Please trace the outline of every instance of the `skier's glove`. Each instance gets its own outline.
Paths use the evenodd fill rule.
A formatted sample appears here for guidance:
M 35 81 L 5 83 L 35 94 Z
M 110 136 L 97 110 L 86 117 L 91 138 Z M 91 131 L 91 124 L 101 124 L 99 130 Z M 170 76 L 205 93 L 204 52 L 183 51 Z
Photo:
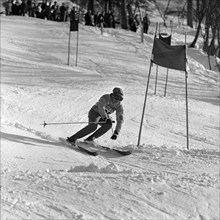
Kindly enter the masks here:
M 118 135 L 118 132 L 116 130 L 113 135 L 111 137 L 112 140 L 116 140 Z

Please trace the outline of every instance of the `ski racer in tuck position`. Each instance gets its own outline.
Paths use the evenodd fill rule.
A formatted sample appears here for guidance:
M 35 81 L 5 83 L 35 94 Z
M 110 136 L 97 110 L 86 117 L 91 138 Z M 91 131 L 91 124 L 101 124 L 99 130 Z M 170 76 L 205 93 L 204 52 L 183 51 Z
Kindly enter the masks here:
M 116 112 L 116 125 L 115 130 L 112 136 L 111 135 L 111 139 L 116 140 L 119 133 L 121 129 L 124 119 L 124 112 L 123 107 L 121 103 L 123 99 L 123 92 L 121 88 L 116 87 L 111 94 L 104 94 L 95 105 L 93 105 L 88 114 L 88 125 L 80 130 L 76 133 L 70 137 L 67 138 L 67 141 L 72 144 L 75 144 L 76 140 L 84 137 L 90 134 L 92 134 L 84 140 L 87 142 L 92 142 L 96 139 L 103 135 L 109 130 L 112 128 L 112 121 L 109 115 L 113 113 L 114 112 Z M 99 125 L 102 127 L 98 128 L 98 126 Z

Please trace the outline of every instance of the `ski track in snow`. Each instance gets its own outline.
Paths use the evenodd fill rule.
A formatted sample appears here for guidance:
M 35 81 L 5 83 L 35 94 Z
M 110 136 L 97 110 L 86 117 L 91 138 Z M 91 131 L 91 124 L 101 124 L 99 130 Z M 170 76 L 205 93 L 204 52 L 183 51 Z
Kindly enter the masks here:
M 3 180 L 7 181 L 7 185 L 3 188 L 3 195 L 4 213 L 11 214 L 16 217 L 27 215 L 31 213 L 30 219 L 43 219 L 48 217 L 58 219 L 77 219 L 81 217 L 84 219 L 94 219 L 111 218 L 111 213 L 120 218 L 132 217 L 128 214 L 134 215 L 137 211 L 139 219 L 149 216 L 161 218 L 176 218 L 186 216 L 186 210 L 192 214 L 195 219 L 205 210 L 200 209 L 195 212 L 194 208 L 199 205 L 198 202 L 199 195 L 202 193 L 208 196 L 212 196 L 212 193 L 216 193 L 218 186 L 218 175 L 213 175 L 204 172 L 198 173 L 198 169 L 193 173 L 184 169 L 190 169 L 201 164 L 205 166 L 209 165 L 208 161 L 201 163 L 200 156 L 193 161 L 192 167 L 188 166 L 183 168 L 182 174 L 174 169 L 177 165 L 181 169 L 180 160 L 168 166 L 169 163 L 164 163 L 164 171 L 158 154 L 151 149 L 150 159 L 146 158 L 148 154 L 142 152 L 141 159 L 149 162 L 146 164 L 135 166 L 126 161 L 126 170 L 117 166 L 113 163 L 103 168 L 98 167 L 92 163 L 88 166 L 81 166 L 72 167 L 67 170 L 59 170 L 55 171 L 51 170 L 33 172 L 29 171 L 21 171 L 13 172 L 9 170 L 2 171 Z M 175 196 L 176 192 L 182 200 L 190 201 L 192 207 L 188 205 L 187 209 Z M 186 165 L 193 158 L 187 158 L 186 154 L 187 161 L 182 166 Z M 219 159 L 219 155 L 212 154 L 216 159 L 216 163 Z M 212 188 L 211 192 L 206 192 L 205 188 Z M 163 208 L 163 204 L 169 201 L 169 205 Z M 163 151 L 166 157 L 171 156 Z M 148 210 L 143 209 L 147 204 Z M 130 165 L 132 170 L 127 170 Z M 159 159 L 160 163 L 155 165 Z M 161 170 L 159 173 L 154 170 Z M 102 186 L 97 189 L 97 185 Z M 9 210 L 14 210 L 12 214 Z M 106 209 L 106 213 L 101 212 Z M 171 155 L 176 153 L 175 150 Z M 158 149 L 160 153 L 162 149 Z M 132 158 L 127 159 L 132 161 Z M 208 201 L 212 203 L 215 201 Z
M 151 52 L 154 34 L 144 35 L 145 43 L 141 45 L 139 37 L 134 33 L 122 30 L 105 30 L 103 37 L 97 28 L 80 26 L 81 31 L 78 67 L 73 67 L 74 59 L 72 54 L 70 66 L 66 66 L 68 34 L 68 25 L 54 22 L 22 17 L 2 17 L 1 84 L 1 190 L 1 219 L 28 219 L 32 220 L 47 219 L 80 219 L 84 220 L 103 219 L 122 219 L 189 220 L 219 220 L 219 214 L 219 99 L 217 98 L 219 82 L 218 72 L 207 70 L 202 54 L 194 50 L 188 50 L 189 82 L 189 125 L 190 150 L 186 150 L 185 101 L 184 73 L 172 70 L 169 71 L 169 83 L 166 97 L 164 97 L 166 70 L 160 67 L 156 95 L 154 95 L 156 72 L 153 66 L 142 134 L 141 146 L 136 146 Z M 101 150 L 99 156 L 92 157 L 75 150 L 70 149 L 59 141 L 59 137 L 65 137 L 71 135 L 85 125 L 76 125 L 42 126 L 43 121 L 52 122 L 87 121 L 87 111 L 99 98 L 102 94 L 110 92 L 115 85 L 123 87 L 125 94 L 124 104 L 126 112 L 125 123 L 117 141 L 108 140 L 111 132 L 100 138 L 97 142 L 110 147 L 121 148 L 133 148 L 133 153 L 127 157 Z M 184 36 L 174 31 L 173 38 L 177 43 L 184 42 Z

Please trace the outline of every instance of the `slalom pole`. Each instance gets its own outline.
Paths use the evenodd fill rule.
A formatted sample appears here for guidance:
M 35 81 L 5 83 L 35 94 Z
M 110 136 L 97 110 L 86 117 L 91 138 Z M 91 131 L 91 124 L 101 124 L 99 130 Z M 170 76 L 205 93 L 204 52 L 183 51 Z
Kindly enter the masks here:
M 142 113 L 141 121 L 139 130 L 138 141 L 137 146 L 140 146 L 140 142 L 141 138 L 142 129 L 144 117 L 146 105 L 146 103 L 148 91 L 150 79 L 151 69 L 152 65 L 152 61 L 151 60 L 150 65 L 149 71 L 147 84 L 145 94 L 144 103 Z
M 140 144 L 142 129 L 143 123 L 145 111 L 147 98 L 149 85 L 150 79 L 151 70 L 153 63 L 152 58 L 151 58 L 149 70 L 147 83 L 146 88 L 144 101 L 141 120 L 139 131 L 138 138 L 137 146 L 140 146 Z M 153 47 L 154 47 L 154 44 L 157 32 L 158 26 L 158 22 L 157 24 L 154 37 Z M 152 50 L 153 53 L 153 48 Z
M 187 150 L 189 150 L 189 130 L 188 115 L 188 95 L 187 86 L 187 82 L 188 74 L 186 70 L 185 75 L 185 86 L 186 100 L 186 129 L 187 143 Z
M 188 73 L 186 69 L 185 72 L 185 91 L 186 95 L 185 93 L 186 99 L 186 129 L 187 145 L 187 150 L 189 150 L 189 124 L 188 120 L 189 122 L 188 115 L 188 84 L 187 86 Z M 186 58 L 186 54 L 187 56 L 186 52 L 187 54 L 186 47 L 187 49 L 186 45 L 186 41 L 187 35 L 185 31 L 185 60 Z
M 68 49 L 68 58 L 67 63 L 68 67 L 69 65 L 70 61 L 69 63 L 70 59 L 70 43 L 71 35 L 71 31 L 69 31 L 69 36 Z
M 158 72 L 158 64 L 156 67 L 156 73 L 155 86 L 155 90 L 154 94 L 156 95 L 157 86 Z
M 69 124 L 102 124 L 107 123 L 105 121 L 101 122 L 103 121 L 99 122 L 65 122 L 51 123 L 46 123 L 45 120 L 43 124 L 39 124 L 42 125 L 45 127 L 47 125 L 54 125 Z M 115 123 L 115 121 L 112 121 L 112 123 Z
M 168 77 L 169 69 L 167 68 L 166 81 L 164 94 L 164 98 L 166 95 L 167 87 L 168 81 Z
M 103 28 L 104 30 L 103 26 L 103 22 L 101 22 L 100 25 L 101 34 L 102 36 L 104 31 Z
M 158 72 L 158 64 L 156 67 L 156 72 L 155 85 L 155 90 L 154 94 L 156 95 L 157 86 Z M 160 35 L 160 24 L 158 21 L 157 26 L 159 26 L 159 37 Z M 157 34 L 157 33 L 156 32 L 156 34 Z
M 164 95 L 165 98 L 166 96 L 167 89 L 168 79 L 169 70 L 167 67 L 166 81 Z M 173 26 L 173 22 L 170 21 L 171 27 L 171 35 L 170 33 L 171 37 L 171 41 L 172 39 L 172 32 Z
M 75 66 L 77 66 L 78 56 L 78 48 L 79 34 L 79 28 L 78 26 L 77 37 L 76 50 L 76 57 Z M 78 21 L 79 23 L 79 20 Z M 78 23 L 78 25 L 79 25 L 79 24 Z

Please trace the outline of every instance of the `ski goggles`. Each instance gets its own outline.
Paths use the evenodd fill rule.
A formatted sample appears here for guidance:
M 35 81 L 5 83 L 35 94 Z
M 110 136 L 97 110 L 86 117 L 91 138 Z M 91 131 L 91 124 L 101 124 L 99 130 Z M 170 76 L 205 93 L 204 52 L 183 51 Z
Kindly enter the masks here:
M 123 99 L 123 97 L 119 95 L 114 94 L 114 99 L 118 101 L 122 101 Z

